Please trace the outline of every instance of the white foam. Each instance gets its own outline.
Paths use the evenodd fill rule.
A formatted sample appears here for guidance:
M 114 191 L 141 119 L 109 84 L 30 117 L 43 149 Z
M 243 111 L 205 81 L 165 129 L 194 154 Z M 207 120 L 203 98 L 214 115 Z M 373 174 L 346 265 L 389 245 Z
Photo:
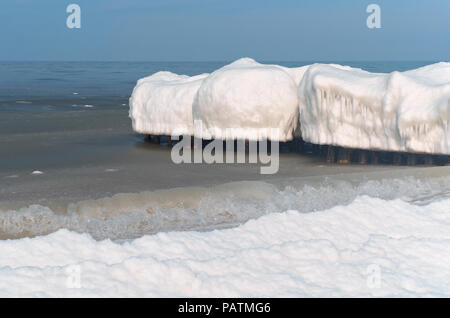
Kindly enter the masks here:
M 96 239 L 130 239 L 163 231 L 186 230 L 204 230 L 234 226 L 270 213 L 277 213 L 288 210 L 296 210 L 303 213 L 327 209 L 337 205 L 344 205 L 353 201 L 357 196 L 366 195 L 389 200 L 399 198 L 420 205 L 427 204 L 439 196 L 443 199 L 450 197 L 450 181 L 448 177 L 425 179 L 408 178 L 386 179 L 357 182 L 329 178 L 316 184 L 310 180 L 305 184 L 300 178 L 297 185 L 295 178 L 285 185 L 280 185 L 263 182 L 237 182 L 205 188 L 201 187 L 193 187 L 137 193 L 120 194 L 100 199 L 77 202 L 69 205 L 65 211 L 55 212 L 49 208 L 38 204 L 16 210 L 0 210 L 0 237 L 16 238 L 48 234 L 63 228 L 92 235 Z

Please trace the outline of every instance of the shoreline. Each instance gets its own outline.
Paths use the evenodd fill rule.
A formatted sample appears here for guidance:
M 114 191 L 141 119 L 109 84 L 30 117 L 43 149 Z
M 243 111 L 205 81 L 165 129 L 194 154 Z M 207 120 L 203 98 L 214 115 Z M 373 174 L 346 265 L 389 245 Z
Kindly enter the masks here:
M 35 105 L 23 105 L 28 111 L 3 110 L 0 120 L 0 181 L 0 239 L 40 236 L 65 228 L 82 233 L 88 233 L 97 239 L 111 238 L 115 240 L 130 239 L 159 232 L 192 230 L 205 231 L 235 226 L 269 213 L 286 211 L 290 209 L 308 212 L 348 203 L 360 194 L 394 199 L 399 195 L 408 196 L 408 191 L 422 197 L 428 191 L 421 182 L 439 192 L 439 178 L 450 176 L 450 166 L 401 166 L 378 164 L 330 164 L 322 153 L 286 152 L 280 144 L 279 171 L 273 175 L 260 175 L 261 164 L 174 164 L 171 159 L 171 148 L 145 141 L 145 136 L 135 134 L 132 130 L 127 108 L 122 106 L 123 100 L 88 99 L 84 103 L 95 106 L 91 108 L 66 107 L 63 111 L 43 111 Z M 382 181 L 396 179 L 392 184 Z M 399 181 L 404 189 L 395 186 Z M 441 188 L 447 188 L 448 181 Z
M 267 214 L 296 210 L 305 213 L 348 204 L 360 196 L 369 196 L 387 200 L 399 199 L 414 202 L 420 205 L 438 197 L 448 198 L 450 191 L 450 167 L 406 168 L 362 170 L 346 166 L 350 169 L 332 174 L 312 174 L 300 176 L 279 176 L 265 179 L 221 181 L 216 180 L 209 183 L 201 183 L 202 179 L 197 179 L 198 184 L 193 184 L 166 188 L 153 184 L 153 188 L 134 192 L 121 192 L 111 193 L 105 196 L 91 190 L 90 197 L 83 197 L 79 200 L 65 198 L 41 200 L 30 205 L 14 202 L 0 204 L 0 240 L 47 235 L 62 228 L 81 233 L 87 233 L 97 240 L 110 239 L 117 241 L 129 240 L 161 232 L 184 231 L 209 231 L 234 227 Z M 60 191 L 64 191 L 64 187 L 59 187 Z M 10 230 L 5 232 L 9 225 Z

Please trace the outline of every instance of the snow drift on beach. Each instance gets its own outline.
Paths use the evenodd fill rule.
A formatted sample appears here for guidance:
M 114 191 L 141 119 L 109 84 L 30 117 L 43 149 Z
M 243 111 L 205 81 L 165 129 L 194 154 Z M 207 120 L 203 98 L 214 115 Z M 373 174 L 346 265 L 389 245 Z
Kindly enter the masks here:
M 202 122 L 202 130 L 195 137 L 210 139 L 214 138 L 223 139 L 239 139 L 260 140 L 268 138 L 264 129 L 271 128 L 279 128 L 279 135 L 277 140 L 281 141 L 292 140 L 294 132 L 298 126 L 298 99 L 296 89 L 297 85 L 301 78 L 302 74 L 301 70 L 284 68 L 277 65 L 265 65 L 248 58 L 242 58 L 212 73 L 205 79 L 199 89 L 193 105 L 193 118 Z M 233 136 L 227 136 L 226 128 L 233 128 Z
M 0 296 L 158 296 L 167 297 L 186 296 L 221 297 L 260 296 L 264 297 L 299 296 L 450 296 L 450 199 L 442 199 L 423 205 L 415 205 L 398 199 L 389 201 L 360 195 L 350 204 L 312 213 L 301 213 L 294 211 L 272 214 L 248 222 L 236 228 L 209 232 L 171 232 L 148 236 L 120 244 L 108 240 L 96 241 L 88 235 L 62 230 L 47 236 L 0 242 Z
M 130 99 L 130 116 L 132 120 L 133 128 L 136 132 L 147 134 L 164 135 L 193 135 L 192 104 L 196 93 L 203 80 L 209 74 L 203 74 L 191 77 L 184 75 L 179 75 L 169 72 L 159 72 L 147 77 L 139 80 L 134 90 Z
M 299 86 L 300 125 L 303 139 L 312 143 L 334 145 L 351 148 L 384 150 L 389 151 L 401 151 L 419 153 L 450 154 L 450 63 L 438 63 L 414 70 L 403 72 L 393 72 L 388 74 L 368 72 L 358 69 L 333 65 L 317 64 L 310 66 Z

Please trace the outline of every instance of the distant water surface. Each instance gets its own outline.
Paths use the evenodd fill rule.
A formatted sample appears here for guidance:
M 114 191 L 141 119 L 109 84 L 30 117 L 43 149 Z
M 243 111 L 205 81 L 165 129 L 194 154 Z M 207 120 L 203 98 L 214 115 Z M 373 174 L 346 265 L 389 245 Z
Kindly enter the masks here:
M 179 74 L 194 75 L 213 71 L 230 62 L 0 62 L 0 101 L 5 101 L 35 98 L 49 98 L 82 96 L 86 97 L 99 96 L 129 96 L 137 80 L 143 77 L 159 71 L 169 71 Z M 372 72 L 390 72 L 395 70 L 402 71 L 412 69 L 433 63 L 424 61 L 420 62 L 350 62 L 326 61 L 325 63 L 337 63 L 365 69 Z M 315 63 L 311 61 L 289 62 L 269 61 L 264 63 L 283 65 L 289 67 L 294 67 Z

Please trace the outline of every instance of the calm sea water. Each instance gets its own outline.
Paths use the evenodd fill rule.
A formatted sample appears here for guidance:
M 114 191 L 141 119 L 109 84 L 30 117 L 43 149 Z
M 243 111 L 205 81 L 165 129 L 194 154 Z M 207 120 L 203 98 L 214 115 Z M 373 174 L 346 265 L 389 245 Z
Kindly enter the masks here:
M 393 175 L 389 167 L 354 165 L 327 165 L 313 156 L 284 153 L 280 154 L 280 171 L 275 175 L 260 175 L 258 165 L 240 165 L 174 164 L 170 157 L 170 148 L 144 142 L 143 137 L 133 132 L 128 114 L 128 99 L 137 80 L 158 71 L 164 70 L 190 75 L 213 71 L 229 62 L 157 62 L 135 63 L 61 62 L 0 62 L 0 239 L 48 234 L 61 228 L 90 233 L 97 238 L 127 239 L 161 231 L 188 229 L 208 229 L 234 225 L 271 212 L 293 209 L 301 211 L 318 210 L 349 202 L 360 193 L 386 196 L 425 192 L 428 197 L 430 188 L 447 190 L 449 183 L 414 183 L 407 180 L 401 184 L 368 184 L 353 190 L 353 186 L 343 187 L 341 181 L 321 192 L 307 190 L 304 194 L 295 190 L 281 193 L 277 187 L 258 181 L 284 180 L 280 186 L 289 185 L 293 190 L 296 183 L 287 178 L 299 178 L 298 189 L 302 189 L 304 182 L 320 184 L 333 175 L 344 176 L 362 173 L 365 179 L 371 170 L 377 177 Z M 374 72 L 402 71 L 419 67 L 431 62 L 340 62 Z M 306 65 L 312 62 L 274 62 L 290 67 Z M 229 187 L 211 187 L 229 182 L 245 181 L 242 185 Z M 209 191 L 197 190 L 188 187 L 204 187 Z M 163 193 L 144 192 L 169 189 Z M 101 200 L 116 194 L 122 194 L 111 199 Z M 135 208 L 136 203 L 143 204 L 144 208 Z
M 128 97 L 138 79 L 156 72 L 164 70 L 180 74 L 194 75 L 212 71 L 230 62 L 0 62 L 0 102 L 4 102 L 28 99 L 63 98 L 71 98 L 78 96 L 91 97 L 96 96 L 101 97 L 107 96 Z M 337 63 L 365 69 L 372 72 L 390 72 L 396 70 L 402 71 L 423 66 L 434 62 L 335 62 Z M 279 64 L 289 67 L 301 66 L 313 63 L 308 61 L 300 62 L 284 62 L 270 61 L 269 63 Z M 334 61 L 326 61 L 330 63 Z

